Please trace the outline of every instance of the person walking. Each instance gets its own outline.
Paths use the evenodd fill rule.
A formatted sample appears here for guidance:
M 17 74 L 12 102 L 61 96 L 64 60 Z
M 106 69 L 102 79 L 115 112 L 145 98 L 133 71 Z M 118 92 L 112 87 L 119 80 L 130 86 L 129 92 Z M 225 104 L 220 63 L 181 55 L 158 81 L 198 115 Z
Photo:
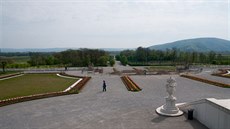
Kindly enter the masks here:
M 106 84 L 104 79 L 103 82 L 103 92 L 106 92 Z

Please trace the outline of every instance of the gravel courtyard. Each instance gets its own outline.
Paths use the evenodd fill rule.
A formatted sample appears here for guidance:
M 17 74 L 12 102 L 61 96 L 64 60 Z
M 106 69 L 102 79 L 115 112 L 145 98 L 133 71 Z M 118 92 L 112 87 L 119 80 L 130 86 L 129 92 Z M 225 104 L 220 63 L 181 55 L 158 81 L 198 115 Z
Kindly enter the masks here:
M 178 117 L 163 117 L 155 113 L 156 108 L 164 104 L 164 97 L 167 95 L 165 89 L 166 80 L 171 76 L 167 75 L 136 76 L 130 76 L 143 90 L 139 92 L 128 92 L 118 75 L 99 74 L 93 75 L 92 73 L 92 79 L 87 84 L 80 94 L 64 96 L 31 101 L 20 103 L 2 107 L 0 107 L 0 125 L 1 129 L 77 129 L 174 129 L 178 128 L 183 129 L 208 129 L 196 120 L 188 121 L 185 115 Z M 172 75 L 176 78 L 178 86 L 177 86 L 176 90 L 177 103 L 184 102 L 189 102 L 201 99 L 202 98 L 230 98 L 230 88 L 222 88 L 199 82 L 180 77 L 177 75 Z M 107 92 L 102 92 L 102 81 L 105 80 L 107 84 Z M 79 75 L 80 71 L 69 71 L 68 74 Z M 105 68 L 104 71 L 112 71 L 111 68 Z

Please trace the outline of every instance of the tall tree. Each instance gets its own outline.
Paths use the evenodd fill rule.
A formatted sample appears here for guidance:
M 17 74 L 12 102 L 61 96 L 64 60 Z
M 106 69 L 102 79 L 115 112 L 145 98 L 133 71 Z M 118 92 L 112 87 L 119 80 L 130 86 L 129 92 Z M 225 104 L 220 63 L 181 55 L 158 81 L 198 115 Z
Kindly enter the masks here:
M 128 62 L 127 57 L 123 55 L 121 58 L 121 64 L 125 66 L 126 66 Z
M 208 54 L 209 59 L 209 63 L 212 63 L 213 60 L 215 60 L 216 53 L 212 51 L 211 50 Z
M 136 57 L 137 61 L 142 62 L 146 61 L 147 59 L 147 52 L 145 48 L 139 47 L 138 47 L 136 51 Z
M 0 62 L 2 63 L 2 69 L 4 73 L 5 71 L 5 69 L 7 62 L 5 61 Z

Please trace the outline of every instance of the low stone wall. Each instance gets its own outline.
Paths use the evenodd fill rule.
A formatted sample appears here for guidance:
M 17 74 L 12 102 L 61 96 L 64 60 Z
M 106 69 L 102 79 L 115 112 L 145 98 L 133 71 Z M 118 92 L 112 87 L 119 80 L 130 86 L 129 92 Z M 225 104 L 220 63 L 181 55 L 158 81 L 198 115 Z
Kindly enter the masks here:
M 220 83 L 222 82 L 217 82 L 215 81 L 202 78 L 193 76 L 191 75 L 185 74 L 183 74 L 179 76 L 187 78 L 194 80 L 206 83 L 217 86 L 225 88 L 230 88 L 230 84 Z

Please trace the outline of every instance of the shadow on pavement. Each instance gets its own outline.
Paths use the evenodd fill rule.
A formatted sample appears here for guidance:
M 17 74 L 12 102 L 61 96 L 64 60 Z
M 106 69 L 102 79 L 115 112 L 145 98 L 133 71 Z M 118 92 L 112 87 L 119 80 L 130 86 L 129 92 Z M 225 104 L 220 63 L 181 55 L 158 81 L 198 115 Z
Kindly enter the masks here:
M 158 115 L 153 119 L 150 121 L 154 123 L 159 123 L 165 120 L 166 118 L 167 117 L 163 116 Z

